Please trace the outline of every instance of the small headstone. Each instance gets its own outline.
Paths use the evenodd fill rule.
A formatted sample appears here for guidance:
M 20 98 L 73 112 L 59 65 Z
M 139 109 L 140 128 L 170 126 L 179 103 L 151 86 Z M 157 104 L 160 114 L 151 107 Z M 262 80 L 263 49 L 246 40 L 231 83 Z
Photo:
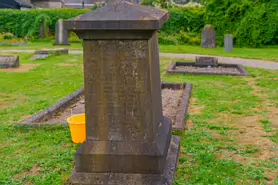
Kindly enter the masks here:
M 45 25 L 45 21 L 44 18 L 40 26 L 40 36 L 41 38 L 45 38 L 47 35 Z
M 212 26 L 211 25 L 206 25 L 204 28 L 203 32 L 202 30 L 202 48 L 216 48 L 216 32 Z
M 56 27 L 56 43 L 53 45 L 71 45 L 68 42 L 68 30 L 64 29 L 64 21 L 61 19 L 60 18 L 57 22 Z
M 218 65 L 218 58 L 212 57 L 196 57 L 196 66 L 205 67 L 210 66 L 217 67 Z
M 0 68 L 18 68 L 19 66 L 20 61 L 19 60 L 19 56 L 15 55 L 6 55 L 4 56 L 0 56 Z
M 224 42 L 224 51 L 227 52 L 232 52 L 233 50 L 233 35 L 228 34 L 230 35 L 225 35 Z

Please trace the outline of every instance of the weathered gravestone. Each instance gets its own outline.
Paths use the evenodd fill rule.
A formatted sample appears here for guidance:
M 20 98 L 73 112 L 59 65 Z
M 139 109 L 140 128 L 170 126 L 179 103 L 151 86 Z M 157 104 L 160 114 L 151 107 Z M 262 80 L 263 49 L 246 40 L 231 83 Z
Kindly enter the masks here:
M 224 40 L 224 51 L 227 52 L 232 52 L 233 50 L 233 35 L 225 35 Z
M 218 58 L 214 57 L 201 57 L 197 56 L 196 59 L 196 66 L 205 67 L 210 66 L 217 67 L 218 65 Z
M 41 24 L 40 27 L 40 38 L 44 38 L 48 35 L 47 30 L 45 23 L 45 20 L 43 19 Z
M 20 56 L 14 55 L 0 55 L 0 68 L 18 68 L 20 64 L 19 57 Z
M 65 28 L 73 31 L 83 40 L 85 89 L 86 135 L 86 142 L 78 149 L 75 157 L 76 161 L 75 170 L 70 179 L 70 184 L 113 185 L 168 185 L 172 184 L 178 158 L 180 142 L 178 137 L 172 136 L 171 120 L 162 115 L 161 85 L 159 64 L 158 31 L 169 18 L 168 11 L 160 10 L 123 1 L 119 1 L 64 22 Z
M 54 45 L 71 45 L 68 42 L 68 30 L 64 29 L 64 23 L 62 19 L 59 19 L 56 24 L 56 31 L 55 33 L 56 41 Z
M 202 30 L 202 47 L 205 48 L 216 48 L 216 32 L 212 26 L 211 25 L 207 25 L 204 28 L 203 32 Z

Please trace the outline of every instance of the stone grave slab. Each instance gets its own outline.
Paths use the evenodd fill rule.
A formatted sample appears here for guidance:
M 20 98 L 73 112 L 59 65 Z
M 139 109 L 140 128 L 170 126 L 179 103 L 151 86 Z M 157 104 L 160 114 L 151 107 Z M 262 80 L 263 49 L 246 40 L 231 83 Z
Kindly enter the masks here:
M 197 56 L 196 59 L 196 66 L 214 66 L 214 67 L 218 66 L 218 58 L 214 57 L 207 57 Z
M 39 50 L 35 51 L 35 55 L 31 58 L 30 59 L 30 60 L 34 60 L 45 59 L 49 57 L 51 55 L 55 55 L 66 54 L 70 53 L 68 51 L 68 49 L 60 48 L 57 48 L 53 49 L 47 49 Z
M 20 64 L 20 61 L 19 56 L 15 55 L 0 55 L 0 68 L 18 68 Z

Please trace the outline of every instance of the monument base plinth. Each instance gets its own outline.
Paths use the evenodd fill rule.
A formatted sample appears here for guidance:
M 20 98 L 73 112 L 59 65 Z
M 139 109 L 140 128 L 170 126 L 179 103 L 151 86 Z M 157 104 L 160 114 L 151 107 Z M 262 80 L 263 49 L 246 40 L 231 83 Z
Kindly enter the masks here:
M 144 174 L 122 173 L 90 173 L 74 172 L 69 180 L 68 184 L 75 185 L 172 185 L 174 178 L 177 165 L 179 157 L 180 145 L 180 138 L 176 136 L 172 136 L 166 160 L 166 165 L 163 174 Z

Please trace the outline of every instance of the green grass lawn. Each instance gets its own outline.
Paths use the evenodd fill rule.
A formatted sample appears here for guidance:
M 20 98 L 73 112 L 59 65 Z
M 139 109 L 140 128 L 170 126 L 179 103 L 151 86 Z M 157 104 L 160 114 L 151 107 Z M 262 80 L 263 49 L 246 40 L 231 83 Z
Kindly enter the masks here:
M 225 185 L 234 184 L 278 184 L 277 174 L 278 164 L 278 134 L 277 129 L 278 111 L 278 75 L 277 71 L 246 68 L 252 75 L 247 77 L 175 75 L 171 76 L 164 74 L 173 59 L 161 58 L 161 72 L 163 81 L 174 82 L 193 82 L 193 91 L 186 131 L 181 134 L 181 154 L 175 184 L 179 185 L 190 184 L 194 185 L 199 184 L 221 184 Z M 52 56 L 46 60 L 29 61 L 30 54 L 20 54 L 22 64 L 26 70 L 5 72 L 0 68 L 0 162 L 0 184 L 6 185 L 37 184 L 45 185 L 62 184 L 69 178 L 74 166 L 74 155 L 78 146 L 71 142 L 69 129 L 62 127 L 50 127 L 37 129 L 25 128 L 16 128 L 12 126 L 19 121 L 51 105 L 81 87 L 83 82 L 82 55 Z
M 212 55 L 217 56 L 232 57 L 252 59 L 267 60 L 274 61 L 278 62 L 278 46 L 269 47 L 261 48 L 234 48 L 234 52 L 224 52 L 223 48 L 210 49 L 206 49 L 199 47 L 201 46 L 185 45 L 160 45 L 160 51 L 164 53 L 176 53 L 191 54 Z M 4 50 L 13 49 L 18 49 L 22 50 L 31 49 L 37 50 L 38 49 L 61 48 L 61 47 L 65 48 L 69 48 L 75 50 L 82 50 L 82 44 L 80 43 L 72 43 L 71 46 L 53 46 L 54 41 L 52 42 L 32 42 L 25 46 L 0 46 L 0 49 Z

